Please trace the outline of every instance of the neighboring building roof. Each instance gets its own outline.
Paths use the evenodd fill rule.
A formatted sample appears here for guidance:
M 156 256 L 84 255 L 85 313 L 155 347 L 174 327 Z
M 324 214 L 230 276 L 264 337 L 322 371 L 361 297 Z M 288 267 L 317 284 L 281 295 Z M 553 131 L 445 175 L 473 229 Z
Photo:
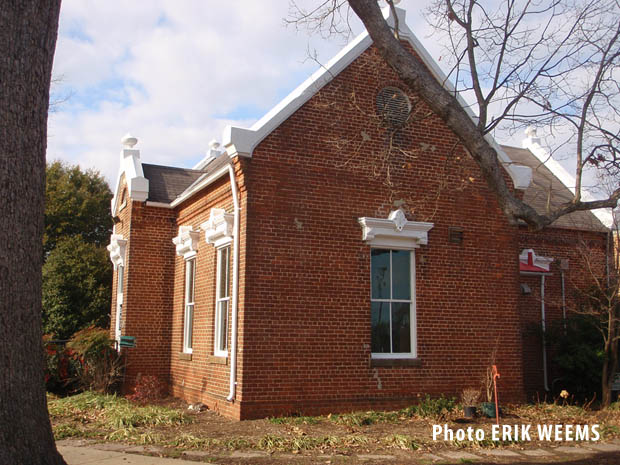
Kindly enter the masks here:
M 149 182 L 149 186 L 148 201 L 166 203 L 170 203 L 182 193 L 199 178 L 204 174 L 204 171 L 173 167 L 148 164 L 143 163 L 142 165 L 144 176 Z
M 524 192 L 524 201 L 531 206 L 540 214 L 546 214 L 549 208 L 553 209 L 564 203 L 572 200 L 573 194 L 567 186 L 528 149 L 506 146 L 501 147 L 516 164 L 528 166 L 532 169 L 532 181 L 529 187 Z M 559 218 L 553 223 L 552 227 L 593 231 L 604 231 L 608 230 L 592 211 L 577 211 Z

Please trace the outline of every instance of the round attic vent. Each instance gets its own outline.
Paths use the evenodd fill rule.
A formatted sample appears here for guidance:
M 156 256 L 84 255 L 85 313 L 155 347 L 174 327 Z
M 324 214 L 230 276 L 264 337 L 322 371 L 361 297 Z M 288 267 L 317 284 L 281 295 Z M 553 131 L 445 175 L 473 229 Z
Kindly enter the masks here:
M 411 109 L 411 104 L 409 99 L 401 89 L 394 87 L 385 87 L 378 92 L 376 99 L 377 113 L 388 126 L 395 127 L 401 127 L 407 122 Z

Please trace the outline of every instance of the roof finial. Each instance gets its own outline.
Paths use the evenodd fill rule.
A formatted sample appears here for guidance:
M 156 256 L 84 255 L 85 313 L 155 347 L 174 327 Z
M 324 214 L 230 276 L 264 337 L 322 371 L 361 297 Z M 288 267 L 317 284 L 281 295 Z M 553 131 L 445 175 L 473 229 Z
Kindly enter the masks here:
M 137 144 L 138 140 L 138 139 L 134 137 L 128 132 L 121 140 L 122 143 L 124 148 L 131 149 Z
M 529 126 L 525 129 L 525 133 L 526 137 L 530 137 L 535 138 L 537 137 L 537 129 L 533 126 Z

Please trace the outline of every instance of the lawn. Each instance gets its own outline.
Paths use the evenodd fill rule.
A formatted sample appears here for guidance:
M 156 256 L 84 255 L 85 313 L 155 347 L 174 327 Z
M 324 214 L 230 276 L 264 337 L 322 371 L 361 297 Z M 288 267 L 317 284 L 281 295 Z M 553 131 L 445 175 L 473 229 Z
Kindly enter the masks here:
M 473 451 L 493 447 L 516 448 L 533 448 L 546 443 L 511 441 L 494 442 L 489 439 L 468 441 L 432 441 L 432 424 L 442 424 L 454 429 L 467 427 L 482 428 L 489 433 L 494 420 L 485 418 L 465 420 L 460 406 L 450 399 L 422 399 L 418 405 L 397 411 L 385 412 L 373 411 L 315 417 L 288 417 L 238 422 L 230 420 L 210 411 L 198 412 L 187 411 L 187 405 L 176 399 L 167 399 L 152 405 L 139 405 L 121 397 L 86 392 L 74 396 L 59 398 L 49 395 L 48 400 L 50 415 L 56 439 L 85 438 L 102 442 L 120 442 L 128 444 L 162 446 L 169 456 L 188 450 L 201 450 L 215 453 L 230 451 L 248 451 L 283 452 L 295 454 L 382 454 L 416 450 L 432 452 L 448 449 L 464 449 Z M 570 405 L 540 403 L 535 405 L 505 406 L 502 424 L 599 424 L 602 440 L 614 438 L 620 433 L 620 409 L 592 410 Z

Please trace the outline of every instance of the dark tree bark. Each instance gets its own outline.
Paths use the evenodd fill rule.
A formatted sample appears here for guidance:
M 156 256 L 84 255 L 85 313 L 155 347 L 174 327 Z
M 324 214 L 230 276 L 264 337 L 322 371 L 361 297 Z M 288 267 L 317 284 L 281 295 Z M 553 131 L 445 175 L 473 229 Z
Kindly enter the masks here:
M 533 208 L 518 198 L 508 187 L 496 151 L 485 138 L 484 134 L 459 103 L 456 98 L 440 84 L 426 67 L 420 65 L 416 58 L 412 56 L 395 36 L 392 30 L 384 19 L 377 0 L 348 0 L 349 5 L 364 24 L 374 44 L 384 59 L 398 74 L 411 90 L 417 93 L 434 112 L 445 121 L 447 125 L 457 136 L 479 166 L 488 185 L 495 194 L 503 211 L 511 222 L 522 220 L 535 229 L 540 229 L 549 225 L 561 216 L 579 210 L 586 210 L 607 207 L 614 207 L 620 197 L 620 189 L 615 190 L 609 199 L 585 202 L 577 198 L 560 206 L 555 210 L 545 215 L 538 214 Z
M 43 354 L 41 338 L 41 293 L 42 245 L 45 181 L 45 159 L 50 78 L 57 34 L 60 0 L 4 0 L 0 10 L 0 374 L 0 464 L 65 464 L 56 449 L 48 415 L 43 375 Z

